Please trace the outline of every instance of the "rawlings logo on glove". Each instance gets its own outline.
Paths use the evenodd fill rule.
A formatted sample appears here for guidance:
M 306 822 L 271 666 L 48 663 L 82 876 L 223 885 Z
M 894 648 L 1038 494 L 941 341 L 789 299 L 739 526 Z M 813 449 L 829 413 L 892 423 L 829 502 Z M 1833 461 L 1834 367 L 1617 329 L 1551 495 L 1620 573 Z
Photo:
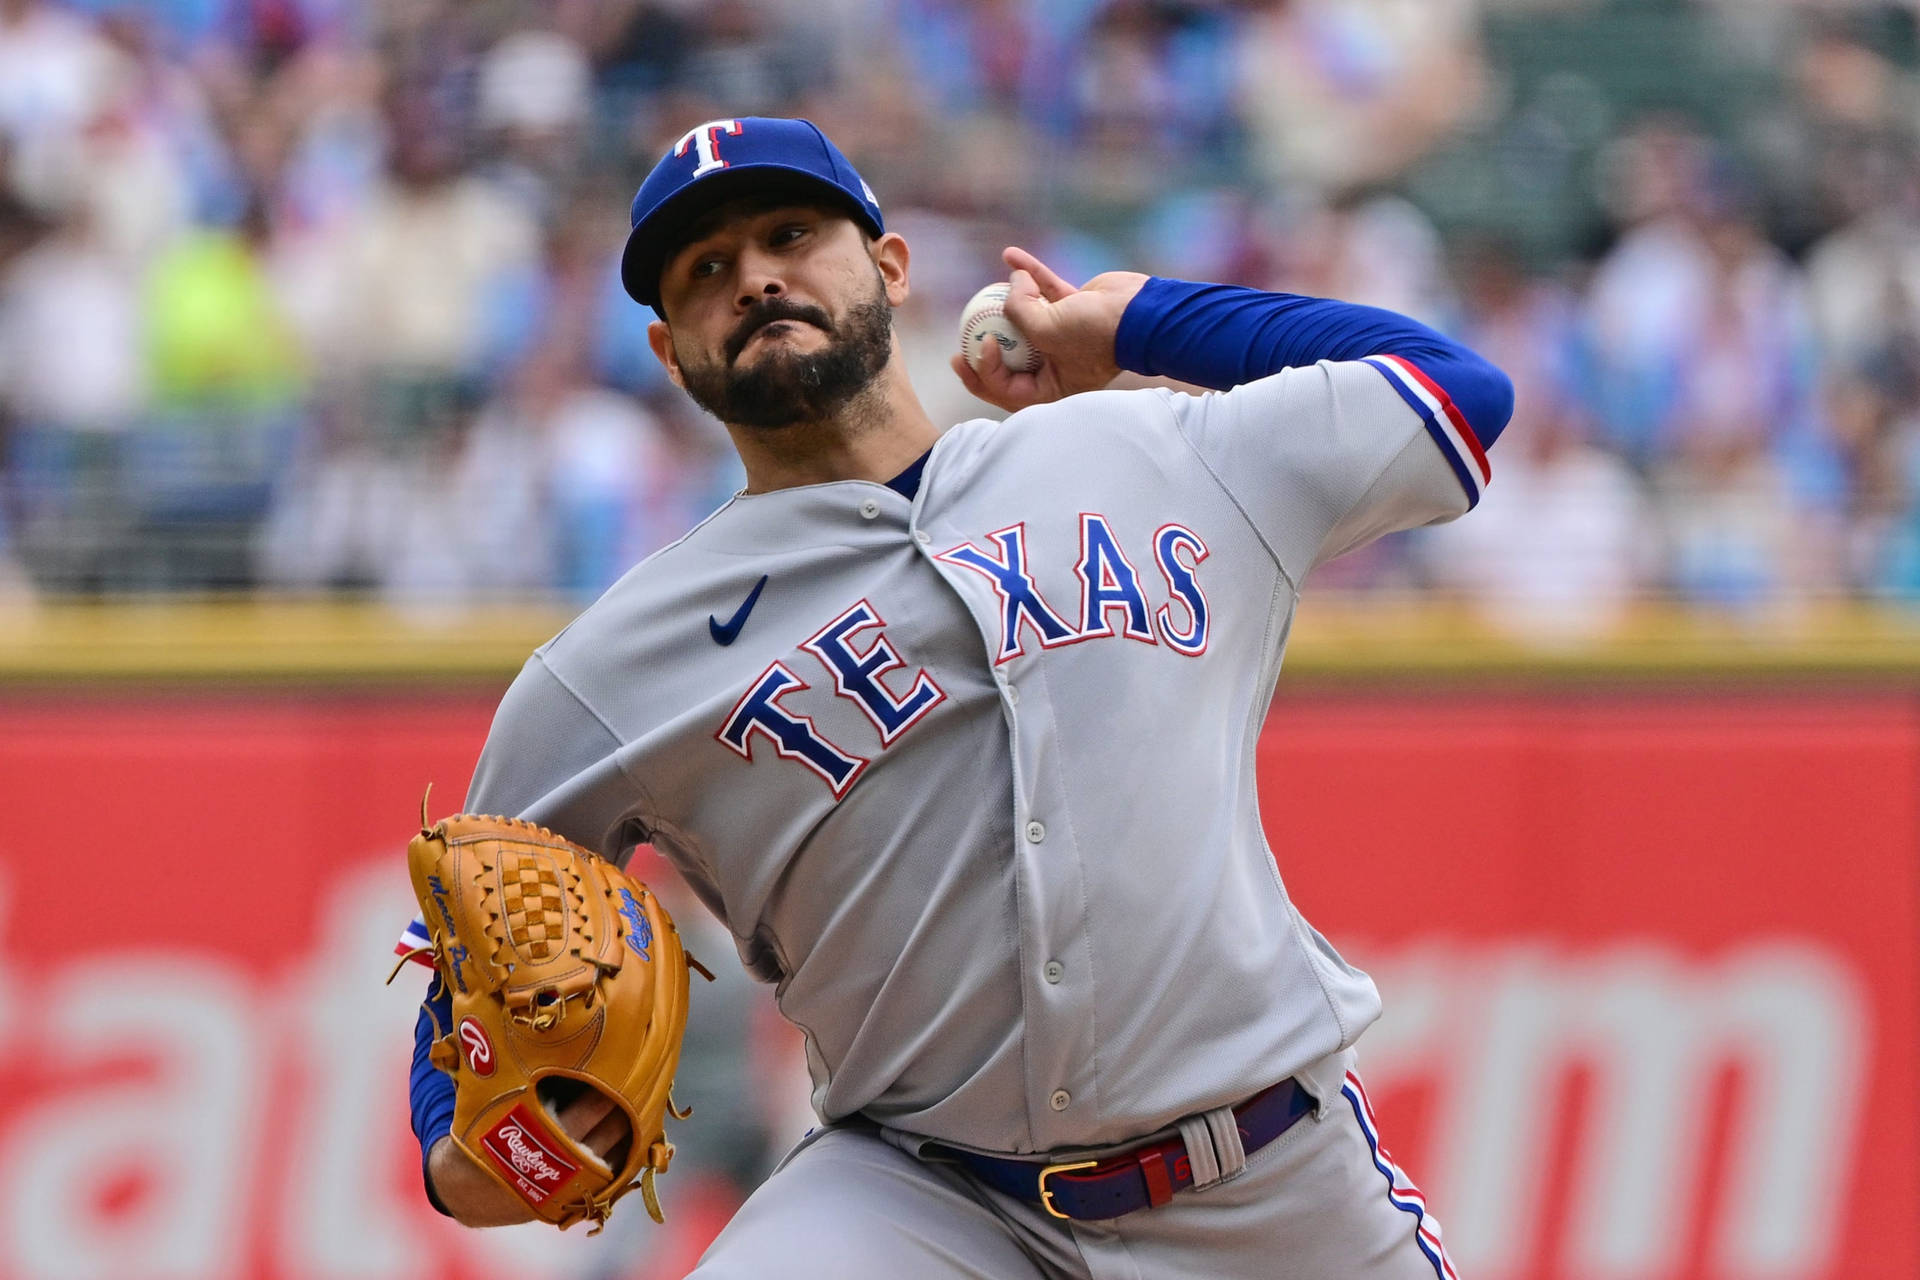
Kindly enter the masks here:
M 503 1168 L 518 1176 L 512 1180 L 515 1187 L 529 1203 L 538 1206 L 571 1175 L 578 1172 L 578 1167 L 559 1156 L 530 1132 L 531 1121 L 522 1108 L 516 1106 L 501 1123 L 482 1138 L 482 1146 Z
M 611 863 L 530 822 L 460 814 L 428 827 L 423 804 L 422 829 L 407 849 L 411 882 L 432 930 L 433 961 L 452 997 L 453 1027 L 440 1029 L 431 1060 L 457 1079 L 452 1139 L 478 1164 L 525 1201 L 539 1217 L 565 1228 L 585 1218 L 597 1233 L 617 1199 L 638 1187 L 653 1219 L 662 1220 L 653 1180 L 667 1169 L 674 1149 L 664 1134 L 664 1117 L 674 1111 L 670 1094 L 686 1019 L 689 968 L 707 971 L 683 951 L 672 919 L 647 888 Z M 629 1123 L 629 1136 L 603 1159 L 548 1120 L 559 1096 L 587 1088 L 613 1101 Z

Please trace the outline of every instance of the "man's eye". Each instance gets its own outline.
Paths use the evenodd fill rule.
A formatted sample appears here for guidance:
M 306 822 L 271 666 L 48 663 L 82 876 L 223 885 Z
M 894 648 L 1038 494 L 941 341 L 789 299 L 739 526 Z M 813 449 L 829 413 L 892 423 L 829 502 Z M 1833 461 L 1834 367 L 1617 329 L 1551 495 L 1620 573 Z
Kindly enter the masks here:
M 807 230 L 805 226 L 796 224 L 779 228 L 772 234 L 771 243 L 778 245 L 791 243 L 804 236 Z
M 691 276 L 696 279 L 706 279 L 717 275 L 723 265 L 722 260 L 716 257 L 710 257 L 696 261 L 691 268 Z

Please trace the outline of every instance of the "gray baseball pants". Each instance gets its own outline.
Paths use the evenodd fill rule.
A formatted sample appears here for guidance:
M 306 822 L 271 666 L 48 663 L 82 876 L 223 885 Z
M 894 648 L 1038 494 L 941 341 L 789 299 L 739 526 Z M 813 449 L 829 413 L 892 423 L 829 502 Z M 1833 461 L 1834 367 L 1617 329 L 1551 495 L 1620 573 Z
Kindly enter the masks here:
M 1318 1108 L 1251 1156 L 1216 1152 L 1223 1180 L 1180 1192 L 1167 1204 L 1103 1222 L 1061 1222 L 1041 1209 L 985 1187 L 958 1165 L 908 1154 L 901 1139 L 869 1124 L 837 1124 L 810 1133 L 744 1205 L 711 1247 L 689 1280 L 1359 1280 L 1457 1280 L 1423 1200 L 1382 1149 L 1358 1079 L 1339 1069 Z M 1191 1154 L 1207 1127 L 1191 1121 L 1182 1126 Z

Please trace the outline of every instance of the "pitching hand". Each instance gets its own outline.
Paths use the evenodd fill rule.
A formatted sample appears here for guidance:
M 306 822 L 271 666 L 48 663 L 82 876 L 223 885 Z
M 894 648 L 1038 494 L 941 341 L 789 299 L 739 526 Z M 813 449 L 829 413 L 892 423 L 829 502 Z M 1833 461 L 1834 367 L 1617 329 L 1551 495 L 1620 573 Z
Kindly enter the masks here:
M 1043 359 L 1039 369 L 1028 374 L 1006 368 L 996 343 L 986 343 L 981 369 L 976 371 L 957 353 L 950 363 L 970 393 L 1005 410 L 1013 411 L 1108 385 L 1120 371 L 1113 354 L 1120 317 L 1149 277 L 1135 272 L 1105 272 L 1076 289 L 1026 250 L 1009 246 L 1002 255 L 1011 272 L 1005 312 Z

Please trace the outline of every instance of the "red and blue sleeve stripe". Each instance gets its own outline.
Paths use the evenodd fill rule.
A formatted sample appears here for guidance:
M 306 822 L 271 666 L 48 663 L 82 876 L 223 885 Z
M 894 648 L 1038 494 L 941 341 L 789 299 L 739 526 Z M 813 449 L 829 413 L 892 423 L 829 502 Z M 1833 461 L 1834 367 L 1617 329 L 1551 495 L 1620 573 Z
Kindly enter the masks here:
M 1472 425 L 1445 388 L 1410 360 L 1395 355 L 1369 356 L 1364 361 L 1382 372 L 1391 386 L 1421 418 L 1430 437 L 1439 448 L 1467 494 L 1470 509 L 1477 504 L 1492 474 L 1485 450 Z

